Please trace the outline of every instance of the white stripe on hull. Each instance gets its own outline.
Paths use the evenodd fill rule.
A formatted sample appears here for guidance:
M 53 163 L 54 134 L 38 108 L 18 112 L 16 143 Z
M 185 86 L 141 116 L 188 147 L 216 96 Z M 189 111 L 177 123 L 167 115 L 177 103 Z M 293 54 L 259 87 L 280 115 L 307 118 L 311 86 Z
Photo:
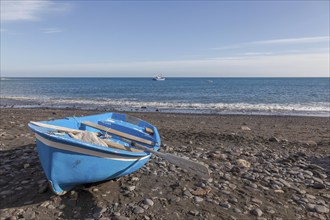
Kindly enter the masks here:
M 78 153 L 84 154 L 92 156 L 110 159 L 124 161 L 131 161 L 142 160 L 147 158 L 151 156 L 150 155 L 138 157 L 136 158 L 127 158 L 123 156 L 119 156 L 115 154 L 109 153 L 104 153 L 88 149 L 85 149 L 80 147 L 76 147 L 71 145 L 59 143 L 52 141 L 49 140 L 37 134 L 36 133 L 36 138 L 44 144 L 51 147 L 58 149 L 65 150 Z

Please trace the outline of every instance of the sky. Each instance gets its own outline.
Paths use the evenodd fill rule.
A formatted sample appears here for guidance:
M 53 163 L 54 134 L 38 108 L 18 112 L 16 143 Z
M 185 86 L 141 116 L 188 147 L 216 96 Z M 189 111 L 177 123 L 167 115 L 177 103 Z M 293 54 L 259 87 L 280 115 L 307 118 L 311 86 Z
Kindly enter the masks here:
M 41 0 L 37 1 L 19 0 L 1 0 L 1 77 L 150 77 L 160 73 L 168 77 L 329 77 L 330 60 L 329 51 L 330 20 L 329 16 L 330 8 L 329 1 L 221 1 L 62 1 Z

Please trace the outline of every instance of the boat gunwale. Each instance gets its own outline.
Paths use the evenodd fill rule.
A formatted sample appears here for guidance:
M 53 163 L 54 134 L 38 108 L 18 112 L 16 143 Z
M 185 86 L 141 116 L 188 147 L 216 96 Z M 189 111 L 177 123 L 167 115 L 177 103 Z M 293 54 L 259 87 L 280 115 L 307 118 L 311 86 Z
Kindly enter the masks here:
M 133 152 L 114 148 L 101 146 L 90 143 L 77 140 L 72 138 L 60 136 L 55 136 L 57 135 L 46 133 L 54 131 L 54 129 L 45 128 L 39 127 L 35 125 L 29 123 L 28 125 L 33 131 L 34 132 L 42 137 L 47 139 L 51 141 L 58 142 L 58 143 L 71 145 L 74 147 L 82 148 L 90 150 L 104 153 L 117 155 L 121 156 L 125 156 L 132 157 L 132 158 L 137 157 L 137 158 L 146 156 L 151 154 L 143 151 L 141 152 Z M 151 149 L 156 150 L 160 149 L 159 148 L 159 147 L 156 143 Z M 44 120 L 43 123 L 45 122 Z

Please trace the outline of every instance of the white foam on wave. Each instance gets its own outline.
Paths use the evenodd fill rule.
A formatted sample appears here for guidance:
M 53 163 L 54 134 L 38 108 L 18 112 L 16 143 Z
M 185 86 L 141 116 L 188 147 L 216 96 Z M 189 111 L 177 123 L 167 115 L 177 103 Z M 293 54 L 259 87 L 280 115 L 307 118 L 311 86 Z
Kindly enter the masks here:
M 317 112 L 330 113 L 330 102 L 320 102 L 298 103 L 300 104 L 292 103 L 286 103 L 282 104 L 274 103 L 260 103 L 256 104 L 246 103 L 193 103 L 171 102 L 147 102 L 125 99 L 62 99 L 64 98 L 59 99 L 46 97 L 2 97 L 1 98 L 28 102 L 28 101 L 40 103 L 40 105 L 45 106 L 54 106 L 58 105 L 73 106 L 93 106 L 102 107 L 125 108 L 140 108 L 144 107 L 147 108 L 180 110 L 184 109 L 189 110 L 200 110 L 223 111 L 251 111 L 274 112 Z

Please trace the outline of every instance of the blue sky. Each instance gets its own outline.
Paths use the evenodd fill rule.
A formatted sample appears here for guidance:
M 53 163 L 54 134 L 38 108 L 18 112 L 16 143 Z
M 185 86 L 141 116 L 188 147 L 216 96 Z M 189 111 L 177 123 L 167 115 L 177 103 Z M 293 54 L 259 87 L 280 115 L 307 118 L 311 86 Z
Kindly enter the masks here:
M 329 1 L 123 1 L 25 1 L 1 0 L 1 76 L 101 76 L 117 77 L 126 76 L 145 77 L 152 76 L 156 73 L 162 73 L 166 76 L 207 76 L 214 77 L 259 76 L 329 76 L 329 34 Z

